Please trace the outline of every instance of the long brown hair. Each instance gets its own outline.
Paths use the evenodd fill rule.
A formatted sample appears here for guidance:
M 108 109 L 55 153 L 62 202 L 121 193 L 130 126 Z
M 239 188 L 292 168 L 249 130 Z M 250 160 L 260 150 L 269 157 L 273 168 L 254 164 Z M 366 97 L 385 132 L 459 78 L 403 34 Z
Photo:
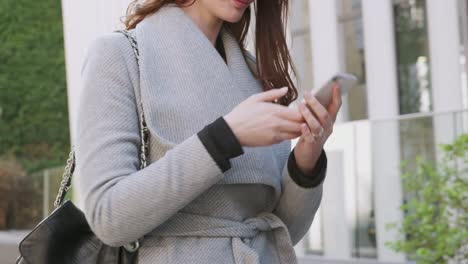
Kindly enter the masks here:
M 289 71 L 291 68 L 292 74 L 297 75 L 289 53 L 286 41 L 285 32 L 287 20 L 288 8 L 288 0 L 256 0 L 254 4 L 256 16 L 255 28 L 256 58 L 256 77 L 263 83 L 264 91 L 285 86 L 289 88 L 287 94 L 278 100 L 279 104 L 287 106 L 292 102 L 297 99 L 298 93 Z M 166 4 L 174 3 L 181 7 L 185 4 L 193 4 L 196 0 L 178 0 L 146 0 L 141 3 L 141 0 L 133 0 L 128 7 L 123 22 L 128 30 L 133 28 L 148 15 L 155 12 Z M 238 42 L 244 53 L 245 50 L 245 38 L 249 28 L 250 23 L 251 11 L 250 7 L 245 10 L 242 18 L 237 23 L 224 22 L 225 26 L 231 31 Z

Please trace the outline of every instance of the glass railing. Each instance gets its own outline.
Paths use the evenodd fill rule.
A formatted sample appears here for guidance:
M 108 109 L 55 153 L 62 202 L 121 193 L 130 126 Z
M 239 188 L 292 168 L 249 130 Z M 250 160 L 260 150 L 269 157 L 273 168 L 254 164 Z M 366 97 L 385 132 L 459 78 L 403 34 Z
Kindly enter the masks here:
M 350 258 L 376 258 L 378 254 L 377 227 L 382 226 L 391 221 L 393 214 L 388 214 L 388 219 L 376 221 L 376 208 L 384 208 L 389 205 L 393 205 L 405 200 L 406 195 L 401 191 L 391 192 L 395 182 L 400 182 L 401 168 L 402 161 L 408 161 L 405 168 L 406 172 L 416 169 L 416 157 L 435 162 L 440 155 L 438 147 L 439 143 L 451 143 L 460 135 L 468 133 L 468 109 L 460 111 L 437 113 L 411 114 L 392 119 L 369 120 L 348 122 L 335 125 L 334 132 L 324 146 L 329 158 L 327 177 L 324 188 L 324 197 L 320 208 L 308 233 L 303 240 L 306 255 L 323 255 L 326 250 L 334 250 L 332 243 L 339 243 L 344 246 L 346 253 L 341 247 L 341 256 L 346 255 Z M 385 197 L 380 194 L 376 194 L 376 188 L 384 187 L 387 180 L 389 189 L 382 191 L 391 194 Z M 337 238 L 350 238 L 343 242 Z M 327 180 L 334 185 L 327 186 Z M 340 229 L 341 225 L 346 226 Z
M 41 220 L 47 216 L 54 209 L 53 204 L 55 198 L 59 187 L 64 167 L 57 167 L 43 170 L 33 174 L 27 175 L 19 173 L 15 174 L 13 170 L 0 178 L 0 231 L 15 230 L 30 230 Z
M 18 246 L 21 240 L 44 218 L 49 215 L 54 208 L 53 204 L 61 181 L 64 167 L 49 168 L 32 174 L 26 174 L 20 167 L 15 165 L 16 161 L 1 160 L 0 165 L 0 264 L 14 263 L 19 253 Z M 72 189 L 65 199 L 70 199 L 72 194 Z

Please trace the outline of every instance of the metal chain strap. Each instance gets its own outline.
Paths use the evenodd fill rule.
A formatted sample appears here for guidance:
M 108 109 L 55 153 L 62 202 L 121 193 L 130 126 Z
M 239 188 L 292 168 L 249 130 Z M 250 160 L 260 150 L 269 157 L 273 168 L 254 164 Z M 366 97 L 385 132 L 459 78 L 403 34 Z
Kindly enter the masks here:
M 71 187 L 72 174 L 73 174 L 75 167 L 75 156 L 74 151 L 72 145 L 72 149 L 70 153 L 69 152 L 69 157 L 63 174 L 62 179 L 60 186 L 59 191 L 55 200 L 54 203 L 55 208 L 59 207 L 61 205 L 66 194 Z
M 63 175 L 58 193 L 54 203 L 55 208 L 57 208 L 62 204 L 67 193 L 71 187 L 73 173 L 74 173 L 76 164 L 75 157 L 74 145 L 72 145 Z M 139 113 L 141 146 L 140 149 L 140 169 L 144 169 L 147 165 L 148 145 L 148 130 L 145 119 L 143 111 L 143 105 L 140 98 L 139 102 L 140 106 Z M 139 68 L 139 52 L 136 39 L 126 30 L 117 30 L 114 32 L 119 32 L 124 34 L 128 38 L 134 52 L 136 59 L 138 70 Z M 140 246 L 139 240 L 124 246 L 127 251 L 132 252 L 137 251 Z
M 141 142 L 140 159 L 140 169 L 142 169 L 147 166 L 148 141 L 148 130 L 144 116 L 143 105 L 141 101 L 141 96 L 139 101 L 140 107 L 140 133 Z M 114 32 L 119 32 L 124 34 L 128 39 L 132 46 L 133 51 L 135 55 L 138 68 L 139 70 L 140 64 L 139 66 L 140 59 L 139 52 L 136 39 L 126 30 L 117 30 Z
M 62 179 L 58 193 L 54 203 L 55 208 L 59 207 L 63 202 L 64 198 L 71 187 L 72 182 L 72 178 L 76 165 L 75 160 L 75 156 L 74 145 L 72 145 L 68 160 L 63 174 Z M 141 140 L 140 151 L 140 170 L 147 166 L 148 140 L 148 130 L 145 119 L 144 114 L 142 110 L 143 106 L 140 99 L 140 113 L 139 117 L 140 125 L 140 136 Z M 117 30 L 114 32 L 120 32 L 124 34 L 129 40 L 131 44 L 136 58 L 138 68 L 139 70 L 139 52 L 136 39 L 126 30 Z

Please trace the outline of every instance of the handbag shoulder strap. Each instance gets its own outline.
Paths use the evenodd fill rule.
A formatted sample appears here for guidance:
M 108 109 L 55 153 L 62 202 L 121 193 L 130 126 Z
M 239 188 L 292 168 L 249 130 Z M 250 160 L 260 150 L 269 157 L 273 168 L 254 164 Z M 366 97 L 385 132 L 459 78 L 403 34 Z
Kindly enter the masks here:
M 140 170 L 147 166 L 148 140 L 148 130 L 144 114 L 144 111 L 141 96 L 140 82 L 138 80 L 138 85 L 134 87 L 137 109 L 139 115 L 140 127 L 141 148 L 140 151 Z M 135 31 L 131 29 L 132 33 L 128 30 L 117 30 L 114 32 L 119 32 L 125 35 L 129 41 L 132 47 L 136 60 L 137 65 L 137 69 L 140 70 L 140 60 L 139 51 L 137 43 L 136 37 L 132 35 Z
M 141 102 L 140 90 L 139 87 L 134 86 L 136 100 L 137 102 L 137 109 L 139 116 L 139 126 L 141 142 L 140 149 L 140 170 L 147 166 L 148 150 L 148 130 L 145 119 L 143 110 L 143 106 Z M 54 203 L 55 208 L 59 207 L 62 204 L 67 193 L 71 187 L 72 181 L 72 177 L 76 166 L 74 146 L 73 144 L 62 176 L 62 179 L 58 193 Z M 130 43 L 134 52 L 138 70 L 139 68 L 139 52 L 136 39 L 128 30 L 117 30 L 113 32 L 118 32 L 122 33 L 126 36 Z

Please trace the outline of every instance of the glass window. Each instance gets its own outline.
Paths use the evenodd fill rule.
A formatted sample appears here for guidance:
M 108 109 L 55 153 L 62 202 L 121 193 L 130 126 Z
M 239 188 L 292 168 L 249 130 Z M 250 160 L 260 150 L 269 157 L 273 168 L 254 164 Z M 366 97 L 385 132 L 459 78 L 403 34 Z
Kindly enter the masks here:
M 346 72 L 352 73 L 358 77 L 358 83 L 356 87 L 350 90 L 349 94 L 347 95 L 348 105 L 348 113 L 350 121 L 355 120 L 368 119 L 366 82 L 365 61 L 364 36 L 363 28 L 361 0 L 342 0 L 339 2 L 341 11 L 339 17 L 339 21 L 341 37 L 341 43 L 343 52 L 344 68 Z
M 376 232 L 374 196 L 374 176 L 372 173 L 372 165 L 371 143 L 372 133 L 368 121 L 354 122 L 353 130 L 354 158 L 354 174 L 352 178 L 354 182 L 354 188 L 353 197 L 355 205 L 355 212 L 352 219 L 353 223 L 352 244 L 352 256 L 358 258 L 377 258 Z
M 347 97 L 348 101 L 348 105 L 349 121 L 355 120 L 368 119 L 367 102 L 364 38 L 362 12 L 362 0 L 339 0 L 340 13 L 338 17 L 340 28 L 344 67 L 345 71 L 352 73 L 357 76 L 359 81 L 356 87 L 351 90 Z M 350 211 L 352 247 L 352 256 L 359 258 L 376 258 L 376 245 L 372 187 L 372 177 L 369 173 L 365 173 L 364 165 L 355 160 L 355 164 L 356 168 L 360 168 L 353 176 L 354 190 L 351 194 L 352 208 L 353 212 Z M 365 146 L 367 140 L 365 139 L 356 146 Z M 362 127 L 356 124 L 356 129 Z M 365 129 L 361 132 L 365 134 Z
M 304 92 L 312 90 L 313 86 L 312 58 L 311 41 L 311 37 L 309 25 L 309 12 L 308 1 L 304 0 L 294 1 L 291 4 L 291 17 L 290 15 L 289 20 L 291 35 L 291 55 L 297 71 L 299 96 L 300 99 Z
M 323 253 L 323 237 L 322 229 L 323 231 L 322 218 L 322 206 L 320 206 L 317 211 L 312 224 L 306 235 L 304 237 L 304 241 L 305 253 L 307 254 L 322 255 Z
M 400 114 L 403 114 L 432 111 L 432 105 L 430 79 L 429 54 L 428 43 L 426 2 L 423 0 L 394 0 L 394 15 L 397 60 L 399 91 L 399 108 Z

